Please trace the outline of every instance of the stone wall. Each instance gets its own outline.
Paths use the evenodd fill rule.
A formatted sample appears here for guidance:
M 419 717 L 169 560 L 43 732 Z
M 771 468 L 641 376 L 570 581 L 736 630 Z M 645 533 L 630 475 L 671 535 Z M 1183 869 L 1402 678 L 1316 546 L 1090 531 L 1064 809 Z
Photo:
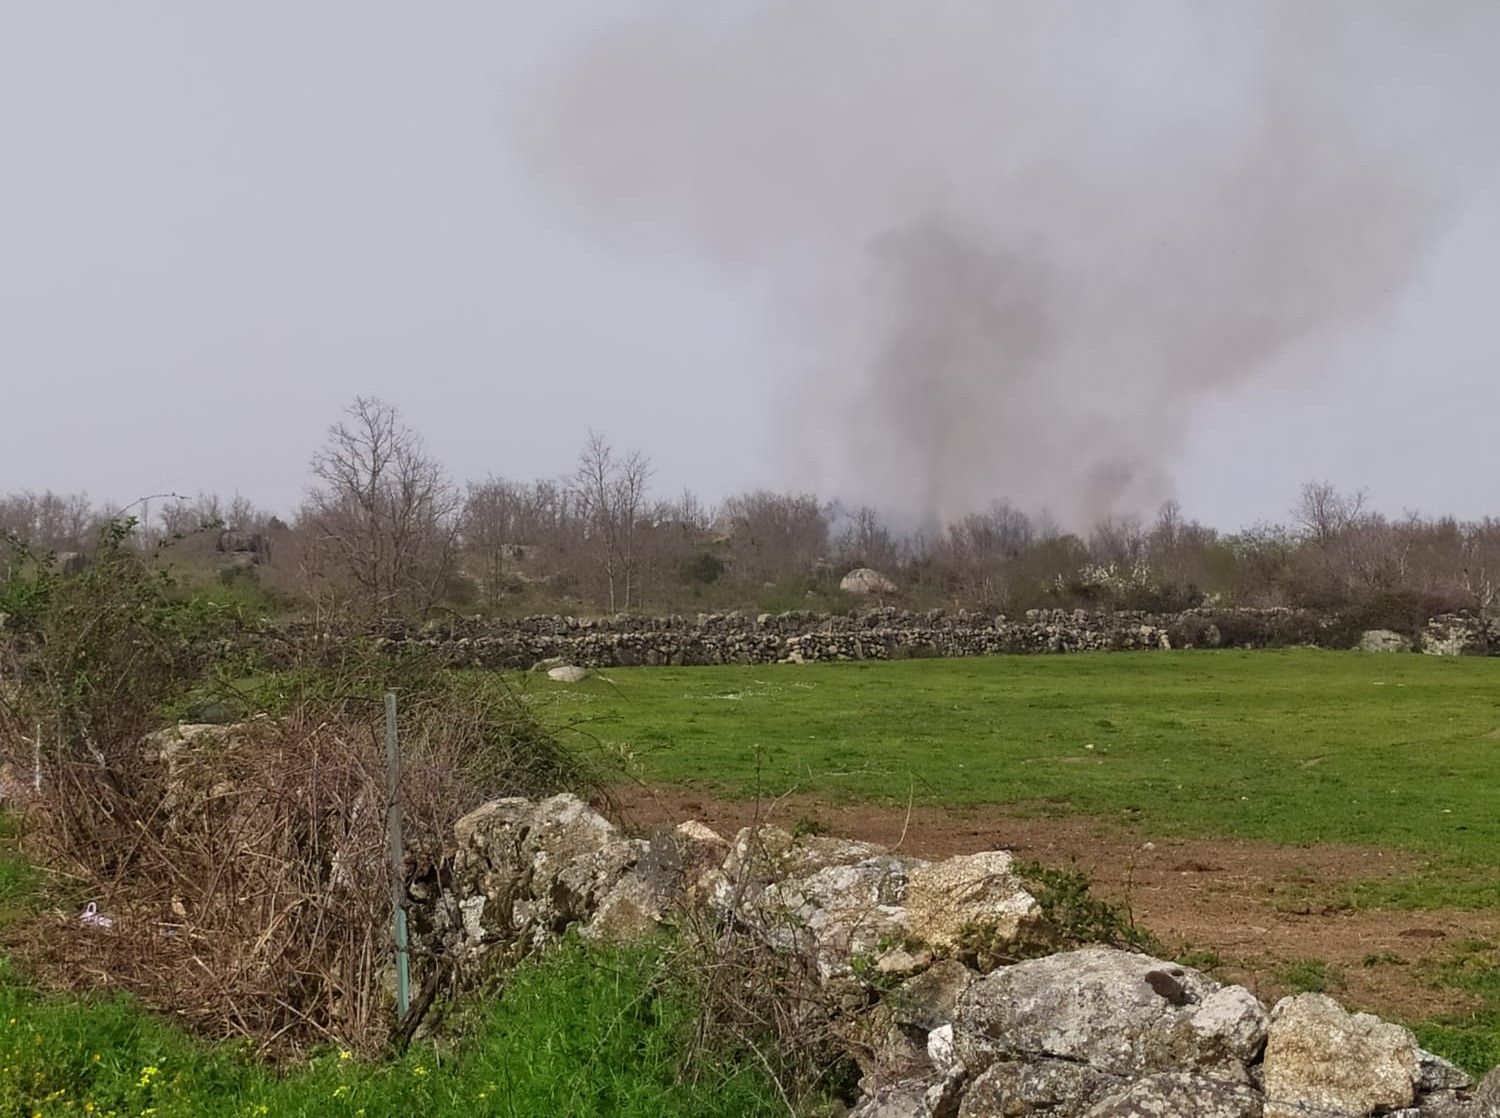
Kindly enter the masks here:
M 666 929 L 721 945 L 727 936 L 806 963 L 798 1003 L 827 1018 L 861 1073 L 852 1118 L 1148 1118 L 1154 1116 L 1209 1118 L 1500 1118 L 1500 1072 L 1477 1085 L 1461 1070 L 1423 1049 L 1408 1030 L 1366 1014 L 1352 1014 L 1322 994 L 1302 994 L 1266 1007 L 1247 990 L 1171 961 L 1100 945 L 1048 952 L 1046 916 L 1005 851 L 990 851 L 929 862 L 856 841 L 760 828 L 726 839 L 695 822 L 645 838 L 630 838 L 579 800 L 565 794 L 546 800 L 503 799 L 486 804 L 457 823 L 452 854 L 427 880 L 411 885 L 420 947 L 459 960 L 515 948 L 544 949 L 571 929 L 587 938 L 628 942 Z M 977 939 L 1008 965 L 979 962 L 969 949 Z
M 1167 615 L 1125 612 L 1031 611 L 1018 618 L 971 612 L 920 612 L 877 608 L 857 615 L 831 615 L 802 611 L 757 615 L 734 613 L 656 618 L 627 616 L 599 620 L 543 615 L 514 621 L 460 619 L 409 627 L 393 625 L 363 633 L 391 652 L 424 648 L 454 665 L 495 669 L 526 669 L 545 661 L 595 667 L 904 659 L 1014 653 L 1027 654 L 1218 647 L 1259 648 L 1307 645 L 1338 649 L 1359 647 L 1365 630 L 1351 619 L 1298 610 L 1199 610 Z M 1394 634 L 1389 648 L 1417 646 L 1434 654 L 1500 654 L 1500 622 L 1460 614 L 1433 619 L 1423 634 Z M 294 626 L 265 638 L 297 642 L 331 638 Z

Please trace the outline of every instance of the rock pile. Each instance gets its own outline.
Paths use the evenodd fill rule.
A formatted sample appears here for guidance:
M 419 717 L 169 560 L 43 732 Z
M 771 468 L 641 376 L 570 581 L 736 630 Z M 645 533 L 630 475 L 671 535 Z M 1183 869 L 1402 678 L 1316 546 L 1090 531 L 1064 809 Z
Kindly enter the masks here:
M 1500 1077 L 1476 1086 L 1460 1069 L 1421 1049 L 1408 1030 L 1364 1014 L 1350 1014 L 1324 995 L 1300 994 L 1267 1009 L 1250 992 L 1172 962 L 1103 946 L 1032 957 L 982 973 L 966 964 L 963 946 L 977 935 L 1022 955 L 1035 944 L 1043 914 L 1005 852 L 992 851 L 927 863 L 860 842 L 825 836 L 795 836 L 772 827 L 741 831 L 731 842 L 696 822 L 644 839 L 629 838 L 576 798 L 564 795 L 538 802 L 510 798 L 486 804 L 456 825 L 454 851 L 440 880 L 413 886 L 419 933 L 444 952 L 473 956 L 504 946 L 545 947 L 570 928 L 596 939 L 633 940 L 692 914 L 754 930 L 763 942 L 811 961 L 816 980 L 860 1027 L 861 1096 L 854 1118 L 1147 1118 L 1152 1115 L 1209 1118 L 1500 1118 Z

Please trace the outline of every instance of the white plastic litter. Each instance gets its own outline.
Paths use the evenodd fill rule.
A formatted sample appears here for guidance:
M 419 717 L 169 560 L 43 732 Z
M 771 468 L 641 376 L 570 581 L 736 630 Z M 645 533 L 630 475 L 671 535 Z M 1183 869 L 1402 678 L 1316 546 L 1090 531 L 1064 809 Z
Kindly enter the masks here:
M 114 920 L 111 916 L 100 913 L 96 902 L 89 902 L 79 917 L 80 923 L 101 928 L 109 928 L 113 926 Z

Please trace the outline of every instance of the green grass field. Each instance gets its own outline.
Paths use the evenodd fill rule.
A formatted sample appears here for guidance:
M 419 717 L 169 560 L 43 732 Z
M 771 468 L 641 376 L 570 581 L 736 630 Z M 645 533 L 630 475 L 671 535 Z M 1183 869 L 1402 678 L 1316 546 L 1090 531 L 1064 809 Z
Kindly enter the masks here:
M 610 749 L 626 750 L 646 781 L 693 783 L 727 796 L 777 795 L 791 788 L 836 800 L 1009 805 L 1038 812 L 1092 815 L 1126 821 L 1156 833 L 1245 836 L 1283 843 L 1355 843 L 1418 852 L 1445 867 L 1380 899 L 1415 905 L 1500 905 L 1500 886 L 1490 868 L 1500 862 L 1500 661 L 1291 650 L 1078 655 L 683 669 L 613 669 L 572 688 L 539 680 L 527 683 L 532 700 Z

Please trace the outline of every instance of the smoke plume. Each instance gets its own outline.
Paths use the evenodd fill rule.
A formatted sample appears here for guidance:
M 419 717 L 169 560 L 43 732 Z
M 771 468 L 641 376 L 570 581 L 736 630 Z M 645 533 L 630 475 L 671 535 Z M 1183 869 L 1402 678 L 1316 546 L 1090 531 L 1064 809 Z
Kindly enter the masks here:
M 808 450 L 809 483 L 903 514 L 942 521 L 1006 497 L 1074 524 L 1148 508 L 1171 494 L 1173 462 L 1204 402 L 1255 377 L 1300 343 L 1366 323 L 1390 309 L 1418 270 L 1477 164 L 1471 152 L 1494 92 L 1485 54 L 1498 22 L 1486 3 L 1152 1 L 1101 5 L 1001 0 L 669 0 L 618 19 L 550 75 L 529 143 L 537 168 L 598 232 L 630 247 L 697 254 L 775 300 L 784 329 L 779 348 L 793 374 L 777 377 L 784 424 Z M 1255 453 L 1250 432 L 1230 453 Z

